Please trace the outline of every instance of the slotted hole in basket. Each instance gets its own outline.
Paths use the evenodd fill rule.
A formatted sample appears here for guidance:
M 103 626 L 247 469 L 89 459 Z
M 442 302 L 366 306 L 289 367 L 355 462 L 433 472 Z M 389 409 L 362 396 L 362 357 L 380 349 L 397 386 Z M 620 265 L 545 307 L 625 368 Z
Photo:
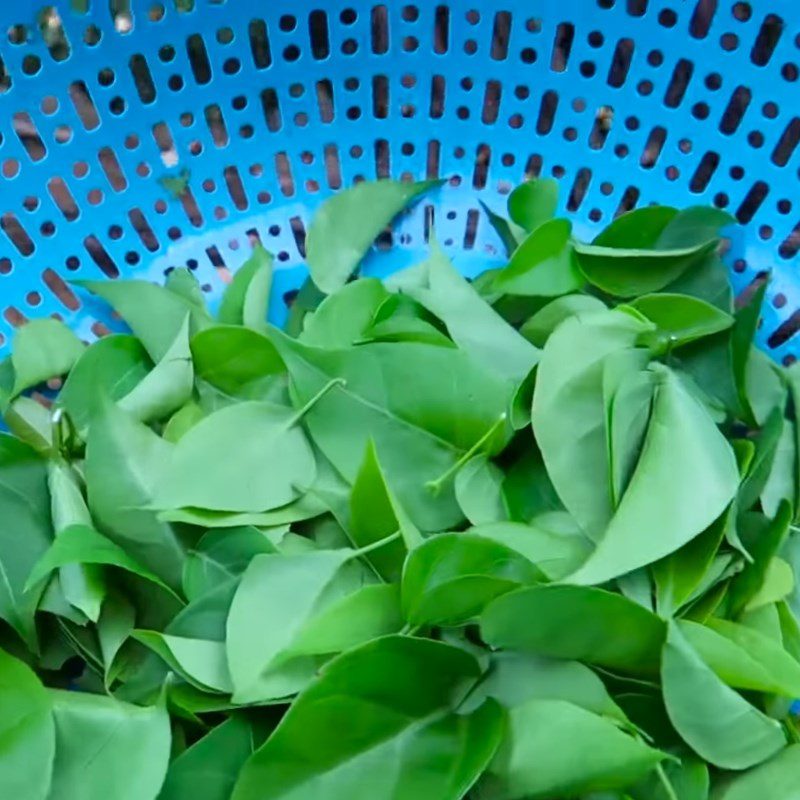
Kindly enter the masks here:
M 492 40 L 490 54 L 493 59 L 498 61 L 506 59 L 508 55 L 511 25 L 511 13 L 507 11 L 498 11 L 495 15 L 492 36 Z
M 539 134 L 547 134 L 552 130 L 558 105 L 558 96 L 555 91 L 549 90 L 543 94 L 540 106 L 536 129 Z
M 179 198 L 185 213 L 191 225 L 197 228 L 202 227 L 204 220 L 192 190 L 187 186 L 180 194 Z
M 388 51 L 389 45 L 389 23 L 388 10 L 386 5 L 378 5 L 373 7 L 371 14 L 371 41 L 373 53 L 378 54 L 384 54 Z
M 274 132 L 280 130 L 282 123 L 282 118 L 276 91 L 270 87 L 261 92 L 261 100 L 263 113 L 268 130 Z
M 676 64 L 666 91 L 664 99 L 665 105 L 671 108 L 675 108 L 679 106 L 685 95 L 694 70 L 694 65 L 686 59 L 680 59 Z
M 429 116 L 433 119 L 437 119 L 442 117 L 444 113 L 445 96 L 446 88 L 446 78 L 442 75 L 433 75 L 431 82 L 431 93 L 429 111 Z
M 787 259 L 795 257 L 800 249 L 800 220 L 790 233 L 784 240 L 779 247 L 778 250 L 780 256 Z
M 656 163 L 662 151 L 667 135 L 667 129 L 661 126 L 655 126 L 650 133 L 640 158 L 640 165 L 645 168 L 652 168 Z
M 789 341 L 800 329 L 800 310 L 796 310 L 790 317 L 778 326 L 769 337 L 766 344 L 771 348 L 779 347 Z
M 562 72 L 566 69 L 571 51 L 575 32 L 574 24 L 567 22 L 562 22 L 557 26 L 555 34 L 551 59 L 551 69 L 558 72 Z
M 387 75 L 374 75 L 372 81 L 373 116 L 377 119 L 383 119 L 388 116 L 389 100 L 389 81 Z
M 152 131 L 154 139 L 161 153 L 161 160 L 166 167 L 172 167 L 178 162 L 178 156 L 173 137 L 169 127 L 166 122 L 159 122 L 153 126 Z
M 496 122 L 499 114 L 499 108 L 501 96 L 501 85 L 500 81 L 494 80 L 487 81 L 482 110 L 482 121 L 487 124 L 492 124 Z
M 153 230 L 147 221 L 141 209 L 137 208 L 133 208 L 128 213 L 129 219 L 133 227 L 143 244 L 149 251 L 154 252 L 159 249 L 159 242 Z
M 628 38 L 623 38 L 618 42 L 613 55 L 607 79 L 607 83 L 613 87 L 620 87 L 624 84 L 631 66 L 634 50 L 634 43 L 632 39 Z
M 569 195 L 566 208 L 570 211 L 577 211 L 585 198 L 591 180 L 592 174 L 590 169 L 585 167 L 578 170 Z
M 3 315 L 7 322 L 16 328 L 20 327 L 28 322 L 28 320 L 15 306 L 9 306 L 4 310 Z
M 614 215 L 616 217 L 633 209 L 637 204 L 640 194 L 640 190 L 634 186 L 628 186 L 623 193 Z
M 449 26 L 450 18 L 448 5 L 440 5 L 436 7 L 434 15 L 434 35 L 433 48 L 435 53 L 439 54 L 443 54 L 447 52 L 449 48 Z
M 228 191 L 235 206 L 239 210 L 245 210 L 248 206 L 248 202 L 244 187 L 238 170 L 236 166 L 231 165 L 224 168 L 223 173 L 224 178 Z
M 0 227 L 21 254 L 25 256 L 31 255 L 34 251 L 35 247 L 33 241 L 16 216 L 11 212 L 6 212 L 0 218 Z
M 269 67 L 272 62 L 272 58 L 270 45 L 266 23 L 263 19 L 253 19 L 249 25 L 249 37 L 254 64 L 257 69 L 264 69 Z
M 646 12 L 648 4 L 648 0 L 627 0 L 627 11 L 630 15 L 639 17 L 644 15 Z
M 330 49 L 328 25 L 328 20 L 326 12 L 322 10 L 314 10 L 309 16 L 309 33 L 312 56 L 319 61 L 326 58 L 330 55 Z
M 129 61 L 129 66 L 137 92 L 142 103 L 149 104 L 155 100 L 156 96 L 156 87 L 148 64 L 143 54 L 134 54 Z
M 485 187 L 487 183 L 491 154 L 491 150 L 488 144 L 481 144 L 477 147 L 472 181 L 473 187 L 477 189 L 481 189 Z
M 12 80 L 5 63 L 1 56 L 0 59 L 0 95 L 6 92 L 12 87 Z
M 750 222 L 763 203 L 769 192 L 769 188 L 765 181 L 756 181 L 751 188 L 736 211 L 735 215 L 738 221 L 743 224 Z
M 284 196 L 290 197 L 294 195 L 295 191 L 295 184 L 287 151 L 283 151 L 275 154 L 275 163 L 276 173 L 280 188 Z
M 297 250 L 300 256 L 305 258 L 306 252 L 305 246 L 306 232 L 302 219 L 298 216 L 292 216 L 289 220 L 291 230 Z
M 699 193 L 705 190 L 708 185 L 720 162 L 720 158 L 719 154 L 713 151 L 707 151 L 702 158 L 690 181 L 689 187 L 692 192 Z
M 321 120 L 324 124 L 332 121 L 334 117 L 333 83 L 328 79 L 324 79 L 316 82 L 316 96 Z
M 437 140 L 430 140 L 428 143 L 426 161 L 426 175 L 427 179 L 437 179 L 439 176 L 441 148 L 441 143 Z
M 342 178 L 340 161 L 338 147 L 334 144 L 329 144 L 324 147 L 324 160 L 327 183 L 331 189 L 339 189 L 342 185 Z
M 38 13 L 39 27 L 48 50 L 52 58 L 56 61 L 63 61 L 70 57 L 71 49 L 70 44 L 63 26 L 61 18 L 55 6 L 49 5 L 41 9 Z
M 478 209 L 469 209 L 466 216 L 465 230 L 463 240 L 463 249 L 468 250 L 473 249 L 475 244 L 480 216 Z
M 224 147 L 228 144 L 229 138 L 227 129 L 221 109 L 218 104 L 211 104 L 205 107 L 204 114 L 205 120 L 211 134 L 215 145 L 218 147 Z
M 124 191 L 127 187 L 128 183 L 118 159 L 115 153 L 111 147 L 104 147 L 98 152 L 98 156 L 100 163 L 113 190 L 117 192 Z
M 721 119 L 719 128 L 721 132 L 728 134 L 734 133 L 737 129 L 752 99 L 752 94 L 749 88 L 742 86 L 738 86 L 734 91 L 726 108 Z
M 427 244 L 430 240 L 430 235 L 435 223 L 435 211 L 434 206 L 427 204 L 424 206 L 423 221 L 424 226 L 423 229 L 423 238 Z
M 53 295 L 67 308 L 72 311 L 77 310 L 80 306 L 80 302 L 76 296 L 69 287 L 54 270 L 48 268 L 43 271 L 42 276 L 43 281 Z
M 390 150 L 388 140 L 384 139 L 376 139 L 374 146 L 375 166 L 377 178 L 389 178 L 391 173 L 390 164 Z
M 601 149 L 606 142 L 612 126 L 614 114 L 614 109 L 610 106 L 600 106 L 597 111 L 589 138 L 589 144 L 591 149 Z
M 765 66 L 771 58 L 776 48 L 784 27 L 784 22 L 782 18 L 775 14 L 768 14 L 764 19 L 761 25 L 750 54 L 751 61 L 758 66 Z
M 25 112 L 18 112 L 13 115 L 12 122 L 14 130 L 19 139 L 32 161 L 40 161 L 46 156 L 46 148 L 37 128 L 30 115 Z
M 717 9 L 717 0 L 699 0 L 695 8 L 689 27 L 690 33 L 694 38 L 701 39 L 706 37 L 711 26 L 712 21 Z
M 116 264 L 96 236 L 90 235 L 83 240 L 84 247 L 91 258 L 106 276 L 113 279 L 119 277 L 119 270 Z
M 198 84 L 203 85 L 210 82 L 212 73 L 208 54 L 204 40 L 199 34 L 193 34 L 187 38 L 186 45 L 187 53 L 194 78 Z
M 47 185 L 48 190 L 56 205 L 64 216 L 69 221 L 73 221 L 79 217 L 79 209 L 73 196 L 63 179 L 56 177 L 49 180 Z
M 800 139 L 800 117 L 794 117 L 788 124 L 781 136 L 771 156 L 771 160 L 778 166 L 785 166 L 791 157 Z

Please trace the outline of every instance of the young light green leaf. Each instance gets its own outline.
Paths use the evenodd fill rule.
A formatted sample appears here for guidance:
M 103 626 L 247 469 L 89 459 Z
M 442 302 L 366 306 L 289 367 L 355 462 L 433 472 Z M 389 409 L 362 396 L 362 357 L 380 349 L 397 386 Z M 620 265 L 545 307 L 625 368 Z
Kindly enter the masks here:
M 526 181 L 515 188 L 509 196 L 507 205 L 510 216 L 513 222 L 530 232 L 553 217 L 557 208 L 559 187 L 556 179 L 535 179 Z
M 737 219 L 730 214 L 720 209 L 708 206 L 692 206 L 681 210 L 674 214 L 659 233 L 655 246 L 660 249 L 669 249 L 690 244 L 702 244 L 718 237 L 721 228 L 735 224 Z
M 197 308 L 204 316 L 207 312 L 206 300 L 201 286 L 195 274 L 188 268 L 177 267 L 169 270 L 165 280 L 165 287 Z
M 533 230 L 514 252 L 507 266 L 498 273 L 493 282 L 493 290 L 512 295 L 538 297 L 555 297 L 579 290 L 583 287 L 585 281 L 579 269 L 571 237 L 571 224 L 568 220 L 554 219 L 543 223 Z
M 204 418 L 206 414 L 200 405 L 194 401 L 190 401 L 174 413 L 167 422 L 162 431 L 162 437 L 166 441 L 173 444 L 177 443 L 191 428 Z
M 373 278 L 363 278 L 347 284 L 334 294 L 326 298 L 313 313 L 305 317 L 303 331 L 298 339 L 306 344 L 317 347 L 328 348 L 346 347 L 361 339 L 369 327 L 379 309 L 390 295 L 380 280 Z
M 21 800 L 47 800 L 50 796 L 50 789 L 55 751 L 56 736 L 50 696 L 33 671 L 24 663 L 0 649 L 0 746 L 0 786 L 5 797 Z
M 800 773 L 800 744 L 795 743 L 788 746 L 772 758 L 753 769 L 735 776 L 731 775 L 728 780 L 724 780 L 716 786 L 711 796 L 712 800 L 753 800 L 753 798 L 769 798 L 769 800 L 793 800 L 797 796 L 798 780 Z
M 164 784 L 158 796 L 160 800 L 229 800 L 239 772 L 255 748 L 255 737 L 253 727 L 245 717 L 233 715 L 213 729 L 181 754 L 170 764 Z
M 265 745 L 255 752 L 242 771 L 230 800 L 305 800 L 310 792 L 321 797 L 373 800 L 378 797 L 461 800 L 493 756 L 502 736 L 503 716 L 498 706 L 490 701 L 471 714 L 457 714 L 452 711 L 480 674 L 477 662 L 467 652 L 447 644 L 408 637 L 392 636 L 372 641 L 333 660 L 318 679 L 294 703 Z M 353 722 L 343 727 L 342 720 Z
M 755 452 L 746 472 L 739 491 L 738 504 L 742 511 L 751 510 L 759 498 L 771 474 L 776 453 L 782 435 L 784 424 L 783 409 L 776 407 L 768 416 L 755 441 Z
M 543 348 L 550 336 L 562 322 L 572 317 L 606 310 L 605 304 L 599 299 L 589 295 L 577 294 L 568 294 L 551 301 L 529 318 L 520 329 L 520 333 L 537 347 Z
M 422 625 L 453 626 L 463 624 L 480 614 L 493 599 L 522 586 L 539 582 L 545 577 L 534 564 L 514 550 L 496 542 L 467 533 L 437 535 L 410 552 L 404 568 L 402 579 L 403 608 L 409 623 L 417 627 Z
M 600 583 L 651 563 L 678 549 L 704 530 L 719 516 L 734 497 L 739 484 L 739 473 L 733 451 L 700 404 L 688 393 L 677 376 L 666 368 L 660 368 L 650 425 L 635 472 L 614 516 L 592 555 L 569 579 L 573 582 L 588 584 Z M 647 538 L 640 535 L 643 524 L 650 530 Z
M 725 330 L 731 327 L 734 322 L 733 316 L 702 300 L 691 296 L 663 292 L 639 297 L 632 301 L 630 305 L 642 313 L 657 326 L 651 347 L 661 350 L 667 350 Z
M 471 524 L 478 525 L 506 520 L 508 516 L 503 497 L 502 486 L 505 475 L 502 470 L 481 454 L 469 460 L 458 472 L 455 479 L 455 494 L 460 507 Z
M 539 351 L 528 342 L 495 311 L 455 269 L 449 259 L 436 243 L 431 242 L 431 255 L 427 263 L 428 287 L 409 290 L 409 294 L 444 322 L 451 337 L 460 349 L 471 355 L 481 365 L 507 379 L 521 381 L 538 361 Z
M 344 286 L 357 267 L 376 237 L 406 205 L 427 191 L 441 185 L 442 181 L 435 180 L 410 183 L 383 180 L 376 182 L 364 182 L 330 197 L 317 211 L 308 229 L 306 241 L 306 258 L 313 282 L 324 292 L 330 294 Z
M 492 646 L 557 658 L 576 659 L 623 672 L 650 673 L 656 671 L 661 646 L 665 635 L 664 622 L 641 606 L 617 594 L 594 588 L 571 586 L 538 586 L 520 589 L 497 598 L 486 609 L 481 618 L 481 631 L 483 639 Z M 627 631 L 624 637 L 618 634 L 621 630 Z M 520 625 L 519 620 L 526 620 L 526 625 Z
M 105 599 L 97 625 L 97 636 L 103 660 L 105 689 L 108 691 L 114 682 L 122 667 L 117 661 L 117 655 L 125 642 L 130 636 L 135 627 L 136 610 L 131 602 L 121 593 L 112 591 Z
M 798 457 L 796 423 L 792 420 L 784 420 L 783 426 L 774 455 L 771 469 L 761 492 L 760 499 L 761 506 L 765 514 L 771 517 L 775 515 L 781 501 L 785 500 L 794 506 L 796 499 L 796 483 L 797 461 Z
M 172 450 L 155 493 L 154 506 L 162 509 L 190 507 L 206 508 L 210 510 L 255 513 L 278 508 L 296 499 L 300 494 L 297 487 L 310 485 L 314 480 L 316 468 L 313 452 L 298 422 L 300 415 L 290 409 L 273 403 L 250 401 L 235 404 L 210 414 L 185 434 Z M 218 455 L 233 449 L 236 459 L 220 459 Z
M 141 421 L 148 423 L 160 420 L 168 416 L 182 406 L 191 398 L 194 386 L 194 372 L 189 344 L 189 316 L 187 315 L 174 340 L 162 358 L 150 372 L 127 394 L 118 401 L 119 407 Z
M 86 478 L 89 508 L 99 530 L 122 548 L 140 564 L 150 570 L 174 589 L 179 588 L 184 554 L 184 547 L 175 530 L 167 523 L 159 520 L 149 507 L 165 463 L 170 456 L 171 446 L 146 427 L 112 404 L 105 403 L 90 428 L 87 445 Z
M 52 414 L 50 410 L 34 399 L 26 396 L 19 396 L 9 403 L 2 413 L 2 419 L 5 423 L 9 432 L 41 454 L 46 456 L 51 454 L 53 450 Z
M 43 586 L 25 592 L 25 584 L 31 569 L 49 546 L 53 535 L 50 516 L 50 499 L 47 486 L 47 465 L 32 448 L 7 435 L 0 434 L 0 576 L 0 616 L 14 628 L 33 651 L 37 650 L 34 614 Z
M 14 372 L 14 382 L 11 394 L 14 396 L 51 378 L 58 377 L 68 373 L 84 352 L 85 346 L 63 322 L 50 318 L 31 321 L 17 330 L 12 343 L 13 347 L 11 361 Z
M 164 706 L 140 707 L 120 702 L 110 697 L 85 693 L 50 690 L 56 727 L 56 754 L 49 800 L 107 800 L 112 797 L 116 800 L 139 800 L 156 797 L 166 776 L 169 759 L 171 735 L 168 715 Z
M 694 650 L 676 624 L 670 621 L 662 658 L 661 677 L 667 713 L 676 729 L 693 750 L 710 763 L 724 769 L 747 769 L 774 755 L 786 745 L 786 739 L 779 723 L 766 716 L 721 681 Z
M 650 747 L 640 740 L 622 732 L 613 722 L 564 700 L 533 699 L 510 710 L 508 731 L 503 745 L 490 765 L 484 780 L 490 795 L 515 800 L 539 797 L 572 797 L 592 790 L 623 788 L 640 779 L 667 755 Z
M 210 316 L 184 297 L 165 288 L 143 280 L 118 280 L 114 281 L 73 281 L 77 285 L 86 289 L 112 306 L 141 341 L 154 362 L 160 361 L 169 349 L 184 322 L 188 311 L 190 315 L 192 336 L 212 322 Z
M 232 325 L 241 325 L 257 331 L 263 331 L 266 327 L 266 317 L 273 276 L 273 257 L 260 243 L 253 248 L 253 254 L 236 272 L 231 283 L 225 290 L 218 313 L 218 318 L 221 323 Z
M 791 594 L 795 586 L 795 578 L 793 569 L 787 562 L 778 557 L 774 557 L 768 562 L 765 572 L 763 582 L 758 590 L 750 599 L 745 608 L 745 612 L 752 612 L 783 600 Z

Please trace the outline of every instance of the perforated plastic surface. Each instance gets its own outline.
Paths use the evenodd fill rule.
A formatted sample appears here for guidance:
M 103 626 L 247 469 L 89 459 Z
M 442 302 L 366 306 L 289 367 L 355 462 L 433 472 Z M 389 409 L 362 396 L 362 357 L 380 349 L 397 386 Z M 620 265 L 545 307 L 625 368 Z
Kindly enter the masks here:
M 476 0 L 450 3 L 382 4 L 357 0 L 65 0 L 43 9 L 34 0 L 6 1 L 0 9 L 0 173 L 0 354 L 25 317 L 58 314 L 87 339 L 117 326 L 100 305 L 64 284 L 67 279 L 130 276 L 158 279 L 168 267 L 189 265 L 212 298 L 219 297 L 226 275 L 245 259 L 255 236 L 277 255 L 278 271 L 271 315 L 279 322 L 289 293 L 301 283 L 304 226 L 317 205 L 332 191 L 361 178 L 446 176 L 450 184 L 418 205 L 396 228 L 393 251 L 372 253 L 365 270 L 380 274 L 421 258 L 430 224 L 467 275 L 503 258 L 499 243 L 476 201 L 502 211 L 509 189 L 526 175 L 555 175 L 562 184 L 562 204 L 575 220 L 578 235 L 589 236 L 621 210 L 652 202 L 679 205 L 711 203 L 730 209 L 746 225 L 735 234 L 727 257 L 738 292 L 766 270 L 774 273 L 758 341 L 780 360 L 793 360 L 800 337 L 790 338 L 800 319 L 800 203 L 797 199 L 800 127 L 800 11 L 795 0 L 736 2 L 729 0 Z M 376 250 L 393 244 L 386 236 Z

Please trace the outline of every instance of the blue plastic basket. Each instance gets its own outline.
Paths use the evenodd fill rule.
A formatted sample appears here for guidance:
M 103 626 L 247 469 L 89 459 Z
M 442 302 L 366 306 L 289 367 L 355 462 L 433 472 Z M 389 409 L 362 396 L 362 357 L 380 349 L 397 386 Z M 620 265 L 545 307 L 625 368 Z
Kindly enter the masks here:
M 379 275 L 420 258 L 431 226 L 467 275 L 502 259 L 502 249 L 477 201 L 501 211 L 509 189 L 527 175 L 554 175 L 562 182 L 561 204 L 576 221 L 577 234 L 588 237 L 620 211 L 652 201 L 680 206 L 702 203 L 728 208 L 742 221 L 727 255 L 737 292 L 768 270 L 773 275 L 758 342 L 786 363 L 798 352 L 800 310 L 798 173 L 800 26 L 797 0 L 538 0 L 390 3 L 344 0 L 62 0 L 45 9 L 32 0 L 5 1 L 0 10 L 0 172 L 3 176 L 0 248 L 0 353 L 7 348 L 14 326 L 32 316 L 59 315 L 86 339 L 119 326 L 99 304 L 67 287 L 68 279 L 137 276 L 158 280 L 168 267 L 188 265 L 213 300 L 221 294 L 225 267 L 235 271 L 257 236 L 278 257 L 271 316 L 280 322 L 292 290 L 301 283 L 304 228 L 317 205 L 333 191 L 360 178 L 446 176 L 450 184 L 418 205 L 383 242 L 367 260 L 366 272 Z

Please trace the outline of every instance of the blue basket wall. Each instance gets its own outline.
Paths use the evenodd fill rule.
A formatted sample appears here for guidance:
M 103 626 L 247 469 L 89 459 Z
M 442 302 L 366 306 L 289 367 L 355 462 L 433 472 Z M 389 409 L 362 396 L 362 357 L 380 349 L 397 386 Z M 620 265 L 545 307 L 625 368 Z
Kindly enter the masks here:
M 225 268 L 236 270 L 256 236 L 279 258 L 271 317 L 280 322 L 292 290 L 301 283 L 304 229 L 315 208 L 331 192 L 360 178 L 445 176 L 451 181 L 399 221 L 393 243 L 385 238 L 367 260 L 366 272 L 378 275 L 421 258 L 431 224 L 464 273 L 471 274 L 502 260 L 502 250 L 477 201 L 502 211 L 508 191 L 526 175 L 555 175 L 562 185 L 561 203 L 586 238 L 624 209 L 653 202 L 678 205 L 713 203 L 734 212 L 742 223 L 726 256 L 737 292 L 768 270 L 773 276 L 758 341 L 784 363 L 795 358 L 800 337 L 791 337 L 800 317 L 800 201 L 797 196 L 800 128 L 800 16 L 796 0 L 741 2 L 725 0 L 482 0 L 380 4 L 363 0 L 62 0 L 48 7 L 24 0 L 0 8 L 0 229 L 0 356 L 24 318 L 57 314 L 87 339 L 119 326 L 100 305 L 65 284 L 69 279 L 137 276 L 157 280 L 173 265 L 192 268 L 213 301 L 224 288 Z

